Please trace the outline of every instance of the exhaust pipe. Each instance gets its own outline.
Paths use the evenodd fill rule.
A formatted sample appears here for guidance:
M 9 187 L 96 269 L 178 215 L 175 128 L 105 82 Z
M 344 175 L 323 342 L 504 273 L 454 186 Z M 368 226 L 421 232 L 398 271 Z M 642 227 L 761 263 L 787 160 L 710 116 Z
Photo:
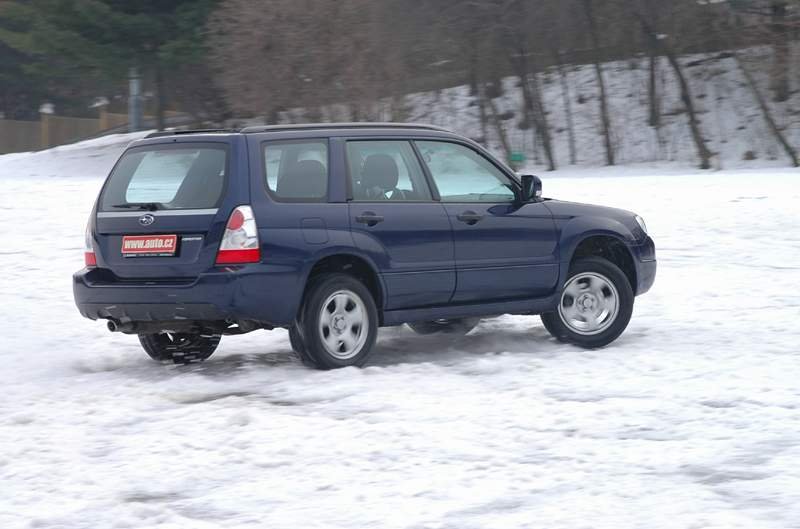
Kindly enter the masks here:
M 107 323 L 107 327 L 110 332 L 134 333 L 136 329 L 136 324 L 131 322 L 127 323 L 122 323 L 117 320 L 113 319 L 109 319 Z

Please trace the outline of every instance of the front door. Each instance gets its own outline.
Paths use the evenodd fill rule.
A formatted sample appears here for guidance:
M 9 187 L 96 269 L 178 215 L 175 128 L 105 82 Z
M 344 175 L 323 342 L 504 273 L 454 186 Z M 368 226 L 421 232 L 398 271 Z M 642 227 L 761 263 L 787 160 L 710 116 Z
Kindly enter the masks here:
M 540 297 L 551 293 L 556 285 L 558 274 L 557 243 L 555 226 L 551 214 L 543 203 L 534 202 L 522 204 L 516 201 L 517 186 L 510 177 L 481 153 L 465 145 L 442 141 L 417 141 L 416 145 L 426 165 L 453 226 L 457 275 L 457 288 L 451 301 L 458 303 L 481 302 Z
M 424 173 L 409 141 L 400 140 L 362 140 L 346 142 L 347 167 L 349 172 L 350 192 L 349 210 L 351 230 L 356 246 L 371 257 L 377 265 L 386 289 L 385 309 L 390 310 L 447 304 L 455 289 L 454 245 L 450 221 L 443 204 L 433 201 Z

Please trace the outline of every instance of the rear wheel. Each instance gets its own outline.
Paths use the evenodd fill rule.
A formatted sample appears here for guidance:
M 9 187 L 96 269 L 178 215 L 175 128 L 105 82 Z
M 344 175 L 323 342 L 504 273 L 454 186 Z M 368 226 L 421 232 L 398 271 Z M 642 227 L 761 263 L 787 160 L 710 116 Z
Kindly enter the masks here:
M 290 344 L 294 352 L 296 357 L 300 362 L 309 367 L 316 368 L 317 366 L 315 361 L 308 353 L 301 334 L 301 330 L 298 323 L 297 324 L 289 328 L 289 334 Z
M 177 364 L 186 364 L 204 361 L 212 355 L 218 346 L 222 336 L 215 334 L 185 333 L 170 333 L 166 332 L 154 334 L 139 334 L 139 340 L 146 353 L 153 359 L 160 362 L 171 362 Z
M 558 340 L 587 348 L 598 348 L 609 344 L 622 334 L 630 320 L 634 302 L 634 295 L 630 283 L 625 275 L 616 265 L 602 258 L 591 257 L 578 260 L 572 266 L 556 311 L 542 314 L 541 318 L 547 330 Z
M 292 347 L 299 346 L 301 359 L 305 356 L 309 360 L 304 362 L 320 369 L 330 369 L 351 366 L 363 366 L 367 360 L 377 337 L 378 317 L 377 310 L 372 295 L 362 283 L 353 277 L 345 274 L 327 274 L 314 279 L 308 288 L 306 298 L 301 311 L 300 332 L 295 334 Z
M 480 318 L 462 318 L 458 319 L 442 319 L 425 322 L 408 323 L 408 326 L 418 334 L 423 335 L 435 334 L 439 333 L 443 334 L 464 335 L 470 332 L 480 322 Z

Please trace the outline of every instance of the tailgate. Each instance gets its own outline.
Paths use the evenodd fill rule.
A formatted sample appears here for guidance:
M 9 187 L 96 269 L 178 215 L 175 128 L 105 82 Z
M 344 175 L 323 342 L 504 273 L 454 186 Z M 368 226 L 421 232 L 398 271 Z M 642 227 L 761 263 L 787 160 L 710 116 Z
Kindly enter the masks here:
M 117 276 L 125 278 L 146 277 L 163 277 L 167 278 L 194 277 L 213 266 L 225 220 L 216 221 L 218 209 L 207 209 L 176 212 L 164 211 L 119 213 L 115 212 L 98 212 L 96 223 L 96 251 L 103 267 L 111 269 Z M 148 241 L 174 239 L 174 247 L 170 248 L 148 246 Z M 146 226 L 142 225 L 141 218 L 151 223 Z M 123 241 L 126 237 L 128 244 L 123 247 Z
M 134 147 L 125 152 L 107 180 L 99 199 L 95 225 L 98 265 L 112 270 L 116 276 L 123 278 L 193 278 L 214 266 L 216 253 L 228 213 L 219 209 L 230 184 L 228 173 L 228 150 L 225 144 L 201 143 L 172 143 Z

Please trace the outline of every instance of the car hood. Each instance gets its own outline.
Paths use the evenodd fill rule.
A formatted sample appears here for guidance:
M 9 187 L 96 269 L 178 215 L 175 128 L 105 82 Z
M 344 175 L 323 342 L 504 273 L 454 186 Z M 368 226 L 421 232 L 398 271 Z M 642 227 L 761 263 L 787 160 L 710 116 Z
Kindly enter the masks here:
M 622 235 L 629 233 L 631 238 L 636 241 L 644 239 L 647 235 L 636 220 L 636 214 L 626 210 L 602 206 L 549 199 L 544 202 L 552 214 L 557 225 L 562 226 L 574 219 L 584 218 L 588 222 L 587 226 L 605 227 Z
M 613 219 L 621 222 L 627 226 L 632 222 L 635 224 L 635 213 L 621 209 L 595 205 L 557 200 L 555 199 L 547 199 L 545 203 L 554 216 L 568 218 L 583 216 L 588 216 L 601 217 Z

